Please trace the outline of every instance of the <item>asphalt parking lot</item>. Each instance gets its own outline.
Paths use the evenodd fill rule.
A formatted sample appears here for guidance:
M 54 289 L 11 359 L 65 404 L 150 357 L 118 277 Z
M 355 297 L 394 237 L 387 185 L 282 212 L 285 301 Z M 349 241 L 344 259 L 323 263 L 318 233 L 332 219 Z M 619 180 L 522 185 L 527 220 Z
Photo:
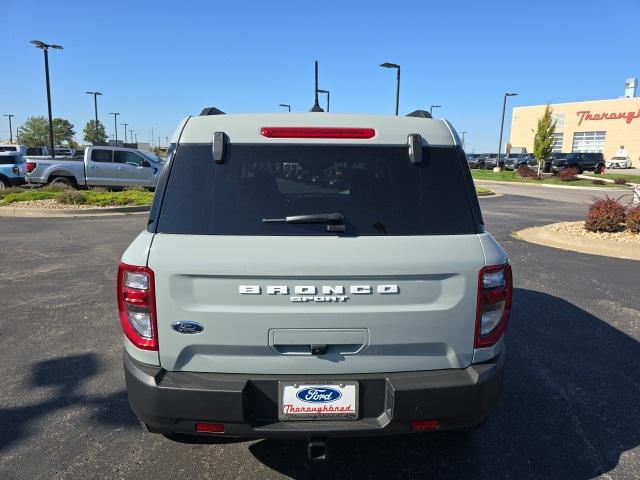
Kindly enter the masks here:
M 640 263 L 568 252 L 525 243 L 510 236 L 511 232 L 528 226 L 581 218 L 591 194 L 573 195 L 565 202 L 560 192 L 550 189 L 551 198 L 538 198 L 525 187 L 514 194 L 481 200 L 487 228 L 498 238 L 512 259 L 516 290 L 508 340 L 508 362 L 502 401 L 484 428 L 463 439 L 445 433 L 403 437 L 330 441 L 330 461 L 320 465 L 307 463 L 304 442 L 280 441 L 217 442 L 197 439 L 180 443 L 143 431 L 128 408 L 121 365 L 121 336 L 115 309 L 115 275 L 118 258 L 134 236 L 145 227 L 145 215 L 106 218 L 58 219 L 0 218 L 0 462 L 0 479 L 173 478 L 531 478 L 640 478 Z

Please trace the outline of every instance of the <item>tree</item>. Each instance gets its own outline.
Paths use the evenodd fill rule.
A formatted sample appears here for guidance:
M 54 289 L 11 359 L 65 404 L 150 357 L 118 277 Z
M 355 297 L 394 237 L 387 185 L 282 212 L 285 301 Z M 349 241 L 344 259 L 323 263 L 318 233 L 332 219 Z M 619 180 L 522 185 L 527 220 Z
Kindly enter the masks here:
M 96 133 L 95 120 L 90 120 L 86 125 L 83 132 L 84 136 L 83 138 L 85 142 L 89 142 L 93 144 L 93 145 L 104 144 L 107 142 L 107 136 L 103 124 L 98 120 L 98 128 Z
M 534 139 L 534 156 L 538 162 L 538 176 L 540 176 L 541 169 L 545 161 L 551 155 L 553 146 L 556 123 L 552 116 L 552 107 L 548 103 L 543 116 L 538 120 L 536 133 Z
M 47 118 L 43 116 L 35 116 L 27 119 L 22 126 L 18 128 L 18 138 L 20 142 L 29 146 L 43 146 L 49 144 L 49 127 Z M 73 138 L 75 134 L 73 125 L 66 119 L 58 118 L 53 118 L 54 141 L 55 145 L 59 146 L 65 143 L 69 144 L 73 142 Z

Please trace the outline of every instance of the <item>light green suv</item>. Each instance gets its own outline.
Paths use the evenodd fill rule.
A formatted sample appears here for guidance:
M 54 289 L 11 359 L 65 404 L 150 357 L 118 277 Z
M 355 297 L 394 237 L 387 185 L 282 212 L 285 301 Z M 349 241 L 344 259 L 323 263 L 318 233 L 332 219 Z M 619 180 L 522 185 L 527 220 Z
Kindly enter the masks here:
M 118 303 L 125 344 L 124 364 L 130 404 L 151 431 L 238 437 L 299 437 L 311 439 L 310 457 L 323 458 L 326 437 L 409 433 L 431 430 L 466 429 L 481 425 L 498 400 L 504 365 L 504 335 L 511 307 L 512 281 L 507 255 L 484 228 L 478 201 L 459 137 L 448 122 L 417 113 L 404 117 L 330 114 L 326 113 L 226 115 L 207 108 L 204 115 L 186 118 L 174 134 L 167 164 L 160 178 L 147 227 L 124 252 L 118 274 Z

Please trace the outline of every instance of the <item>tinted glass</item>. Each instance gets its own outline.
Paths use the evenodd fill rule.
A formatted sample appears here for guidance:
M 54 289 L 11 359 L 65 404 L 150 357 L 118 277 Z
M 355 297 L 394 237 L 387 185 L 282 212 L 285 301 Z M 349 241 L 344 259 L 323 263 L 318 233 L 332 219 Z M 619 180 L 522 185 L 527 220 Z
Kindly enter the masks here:
M 143 160 L 141 156 L 133 152 L 123 151 L 114 151 L 114 163 L 123 163 L 135 166 L 140 166 Z
M 469 234 L 477 232 L 472 206 L 465 175 L 469 176 L 468 168 L 455 148 L 423 148 L 423 163 L 413 166 L 409 161 L 407 147 L 383 146 L 370 147 L 354 146 L 249 145 L 229 144 L 223 164 L 214 164 L 210 145 L 179 146 L 168 176 L 168 181 L 157 224 L 157 231 L 165 233 L 239 235 L 328 235 L 325 224 L 308 224 L 264 223 L 264 218 L 283 218 L 288 216 L 339 212 L 345 216 L 346 235 L 408 235 Z
M 22 163 L 22 162 L 19 156 L 9 155 L 0 155 L 0 164 L 5 165 Z
M 112 163 L 112 156 L 113 150 L 92 149 L 91 161 L 96 162 L 103 162 Z
M 0 152 L 13 152 L 18 151 L 18 147 L 14 146 L 0 146 Z

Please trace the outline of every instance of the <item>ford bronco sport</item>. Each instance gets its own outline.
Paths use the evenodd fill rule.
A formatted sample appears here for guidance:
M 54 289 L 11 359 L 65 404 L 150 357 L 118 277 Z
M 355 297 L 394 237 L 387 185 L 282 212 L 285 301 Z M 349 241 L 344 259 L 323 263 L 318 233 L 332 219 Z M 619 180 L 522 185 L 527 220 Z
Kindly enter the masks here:
M 159 180 L 147 227 L 124 252 L 117 276 L 118 307 L 124 336 L 124 369 L 131 408 L 152 432 L 240 437 L 299 437 L 319 440 L 320 450 L 325 437 L 407 433 L 429 430 L 462 430 L 481 425 L 499 399 L 504 365 L 504 334 L 509 317 L 512 291 L 511 269 L 504 251 L 484 228 L 476 193 L 458 135 L 447 121 L 414 116 L 396 117 L 320 113 L 228 115 L 212 109 L 183 121 L 172 139 L 167 164 Z

